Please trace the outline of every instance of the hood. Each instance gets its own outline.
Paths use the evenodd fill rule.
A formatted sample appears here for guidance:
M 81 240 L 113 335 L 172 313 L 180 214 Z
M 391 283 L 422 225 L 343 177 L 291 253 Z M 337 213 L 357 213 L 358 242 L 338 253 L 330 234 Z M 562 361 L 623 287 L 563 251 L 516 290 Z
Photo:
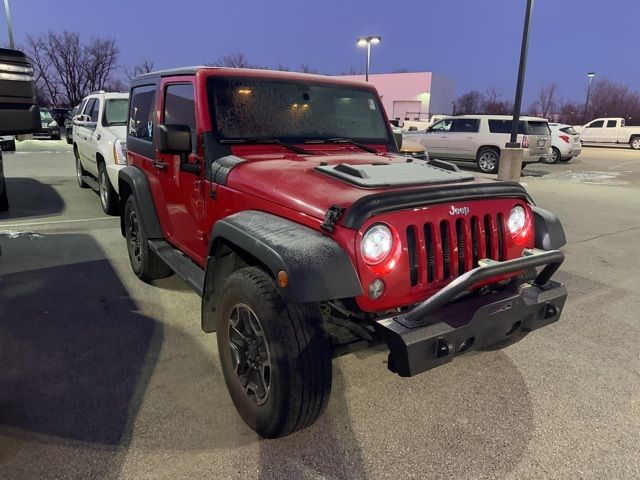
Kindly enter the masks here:
M 122 140 L 126 139 L 127 132 L 126 131 L 126 126 L 124 125 L 114 125 L 116 126 L 111 126 L 105 127 L 103 128 L 117 139 L 122 139 Z
M 279 205 L 287 207 L 322 220 L 328 209 L 335 204 L 347 208 L 362 197 L 382 192 L 399 191 L 411 192 L 462 182 L 467 184 L 493 182 L 459 170 L 451 164 L 434 160 L 428 165 L 408 164 L 409 158 L 392 154 L 379 155 L 366 153 L 334 154 L 318 154 L 311 156 L 298 156 L 294 154 L 244 154 L 234 151 L 235 155 L 245 160 L 232 169 L 227 179 L 227 186 Z M 381 175 L 379 168 L 388 169 L 389 174 Z M 407 180 L 417 174 L 421 176 L 419 180 Z

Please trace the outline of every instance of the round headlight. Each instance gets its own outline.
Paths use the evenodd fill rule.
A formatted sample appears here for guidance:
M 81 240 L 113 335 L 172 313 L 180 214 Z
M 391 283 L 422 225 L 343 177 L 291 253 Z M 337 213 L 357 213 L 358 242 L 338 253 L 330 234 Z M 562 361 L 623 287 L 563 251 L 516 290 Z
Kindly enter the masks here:
M 522 231 L 526 224 L 526 213 L 525 209 L 521 206 L 517 205 L 518 206 L 513 207 L 510 213 L 508 220 L 508 229 L 512 236 L 516 236 L 518 234 Z
M 377 224 L 368 229 L 362 238 L 361 249 L 361 253 L 364 259 L 368 264 L 373 265 L 380 263 L 382 261 L 388 256 L 392 249 L 393 245 L 393 237 L 389 228 L 385 225 L 381 224 Z

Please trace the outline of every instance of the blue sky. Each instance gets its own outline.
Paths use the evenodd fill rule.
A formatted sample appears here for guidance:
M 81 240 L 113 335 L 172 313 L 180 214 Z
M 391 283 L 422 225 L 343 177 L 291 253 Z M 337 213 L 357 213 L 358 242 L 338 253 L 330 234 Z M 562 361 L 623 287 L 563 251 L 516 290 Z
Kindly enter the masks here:
M 420 1 L 344 0 L 299 1 L 287 0 L 240 1 L 216 0 L 183 0 L 178 2 L 165 0 L 110 0 L 98 2 L 87 0 L 10 0 L 17 43 L 28 33 L 36 34 L 50 29 L 79 31 L 85 39 L 94 35 L 115 37 L 121 50 L 120 62 L 129 65 L 149 57 L 159 68 L 211 62 L 226 54 L 242 51 L 253 63 L 267 66 L 308 64 L 324 73 L 337 74 L 364 65 L 364 51 L 354 46 L 358 35 L 379 34 L 384 41 L 373 49 L 372 72 L 387 72 L 403 68 L 440 73 L 455 80 L 458 95 L 472 89 L 483 91 L 495 85 L 507 100 L 513 98 L 522 28 L 525 0 L 424 0 Z M 640 69 L 637 20 L 640 16 L 640 0 L 536 0 L 533 19 L 524 102 L 529 103 L 544 83 L 557 82 L 565 99 L 583 100 L 586 89 L 586 72 L 592 71 L 640 91 Z M 3 21 L 0 40 L 5 42 L 6 32 Z

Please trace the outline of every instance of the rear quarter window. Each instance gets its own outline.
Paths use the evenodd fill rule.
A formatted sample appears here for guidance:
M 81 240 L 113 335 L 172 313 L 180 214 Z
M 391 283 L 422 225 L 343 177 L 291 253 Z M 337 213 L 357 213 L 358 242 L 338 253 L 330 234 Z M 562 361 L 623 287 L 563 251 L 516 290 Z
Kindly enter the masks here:
M 510 134 L 511 132 L 512 120 L 499 120 L 488 120 L 489 128 L 490 133 Z M 518 134 L 525 134 L 524 121 L 519 122 Z
M 569 126 L 570 127 L 565 127 L 560 129 L 560 131 L 566 134 L 571 135 L 576 135 L 578 134 L 576 130 L 573 127 Z

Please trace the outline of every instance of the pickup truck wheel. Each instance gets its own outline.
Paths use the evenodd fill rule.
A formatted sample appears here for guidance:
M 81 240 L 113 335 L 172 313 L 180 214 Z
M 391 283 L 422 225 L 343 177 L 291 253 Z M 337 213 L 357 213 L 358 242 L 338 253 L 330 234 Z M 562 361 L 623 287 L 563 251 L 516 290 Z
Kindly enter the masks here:
M 115 215 L 118 211 L 118 198 L 117 194 L 112 186 L 107 173 L 106 166 L 102 161 L 98 166 L 99 182 L 99 192 L 103 211 L 109 215 Z
M 640 137 L 632 137 L 630 141 L 630 147 L 635 150 L 640 150 Z
M 496 150 L 489 148 L 484 148 L 478 152 L 477 159 L 477 164 L 480 170 L 485 173 L 497 173 L 499 164 L 500 154 Z
M 546 158 L 544 163 L 551 164 L 556 164 L 561 160 L 562 156 L 558 148 L 554 147 L 552 147 L 552 155 Z
M 247 267 L 236 271 L 225 281 L 217 305 L 217 342 L 220 360 L 226 384 L 235 407 L 246 424 L 263 437 L 272 438 L 281 437 L 311 425 L 324 410 L 331 391 L 331 352 L 319 313 L 316 309 L 283 300 L 272 278 L 259 268 Z
M 88 188 L 88 186 L 81 177 L 87 174 L 86 173 L 82 166 L 77 148 L 74 148 L 74 154 L 76 161 L 76 175 L 79 187 L 82 188 Z
M 171 275 L 172 271 L 150 248 L 144 227 L 139 217 L 135 200 L 133 196 L 129 196 L 125 205 L 124 217 L 126 242 L 131 265 L 134 272 L 141 280 L 148 282 L 152 280 L 166 277 Z

